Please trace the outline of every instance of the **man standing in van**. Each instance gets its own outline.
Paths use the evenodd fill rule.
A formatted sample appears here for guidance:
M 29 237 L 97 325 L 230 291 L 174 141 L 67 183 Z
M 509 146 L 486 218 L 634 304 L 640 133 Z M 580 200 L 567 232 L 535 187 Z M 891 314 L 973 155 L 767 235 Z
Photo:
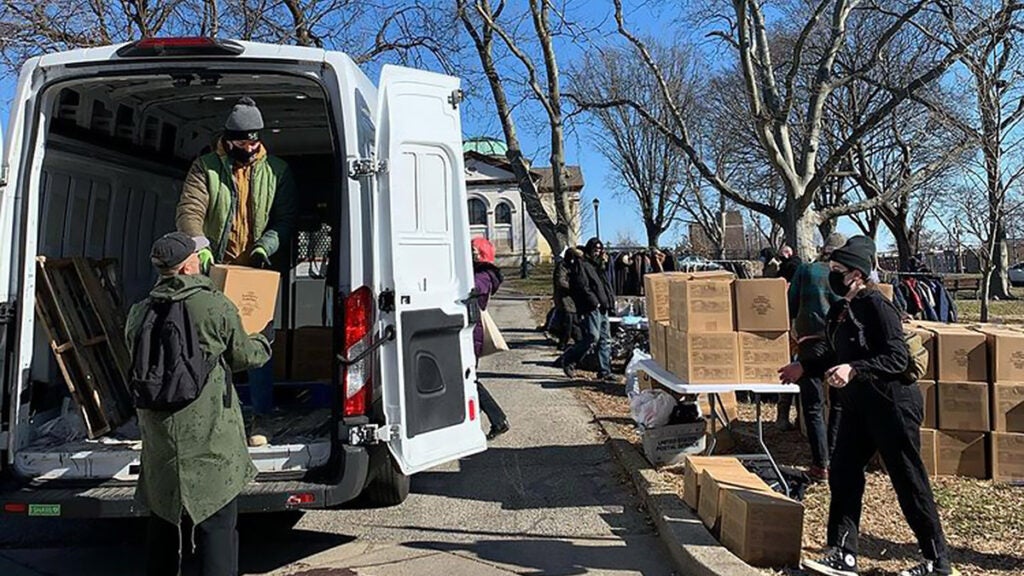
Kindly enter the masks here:
M 246 335 L 235 305 L 213 287 L 210 279 L 200 273 L 199 252 L 207 247 L 206 237 L 195 239 L 178 231 L 159 238 L 152 247 L 151 260 L 161 276 L 147 299 L 132 306 L 126 325 L 127 344 L 133 356 L 133 387 L 142 439 L 141 468 L 136 496 L 151 512 L 147 546 L 147 575 L 152 576 L 179 575 L 183 544 L 196 543 L 204 576 L 233 576 L 238 574 L 237 496 L 258 473 L 249 456 L 238 398 L 230 384 L 230 372 L 249 370 L 263 365 L 270 356 L 270 342 L 263 334 Z M 182 538 L 181 524 L 186 515 L 194 525 L 192 537 Z M 186 345 L 197 340 L 197 350 Z M 181 376 L 190 371 L 193 380 Z M 183 385 L 184 380 L 197 386 Z
M 283 248 L 282 256 L 274 263 L 282 270 L 289 266 L 288 246 L 297 215 L 295 200 L 296 188 L 291 170 L 283 160 L 269 155 L 261 139 L 264 122 L 261 112 L 251 98 L 243 97 L 233 107 L 225 122 L 223 136 L 217 141 L 215 150 L 195 160 L 186 178 L 176 212 L 176 229 L 192 237 L 205 236 L 211 245 L 201 250 L 198 255 L 204 271 L 213 263 L 269 268 L 275 255 Z M 273 412 L 273 362 L 249 373 L 249 388 L 255 415 L 265 415 Z M 268 441 L 264 435 L 254 431 L 249 443 L 258 447 Z

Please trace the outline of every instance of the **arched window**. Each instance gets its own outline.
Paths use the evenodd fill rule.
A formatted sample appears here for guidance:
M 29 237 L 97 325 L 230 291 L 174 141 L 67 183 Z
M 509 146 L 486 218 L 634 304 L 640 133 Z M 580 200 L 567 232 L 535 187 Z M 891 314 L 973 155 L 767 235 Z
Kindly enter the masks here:
M 469 222 L 471 226 L 487 226 L 487 211 L 486 206 L 482 200 L 475 198 L 470 198 L 468 201 Z
M 495 208 L 495 223 L 498 225 L 512 225 L 512 219 L 511 208 L 509 204 L 502 202 Z

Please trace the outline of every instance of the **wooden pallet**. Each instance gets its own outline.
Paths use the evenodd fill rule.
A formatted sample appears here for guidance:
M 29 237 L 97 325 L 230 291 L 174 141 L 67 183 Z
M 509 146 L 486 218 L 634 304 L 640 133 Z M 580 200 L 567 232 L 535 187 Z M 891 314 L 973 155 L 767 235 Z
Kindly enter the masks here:
M 109 262 L 92 262 L 82 258 L 51 260 L 41 257 L 37 259 L 37 287 L 36 310 L 46 327 L 50 337 L 50 344 L 69 390 L 81 413 L 90 438 L 95 438 L 118 428 L 135 413 L 127 384 L 130 358 L 124 338 L 124 314 L 118 303 L 118 285 L 116 281 L 116 265 Z

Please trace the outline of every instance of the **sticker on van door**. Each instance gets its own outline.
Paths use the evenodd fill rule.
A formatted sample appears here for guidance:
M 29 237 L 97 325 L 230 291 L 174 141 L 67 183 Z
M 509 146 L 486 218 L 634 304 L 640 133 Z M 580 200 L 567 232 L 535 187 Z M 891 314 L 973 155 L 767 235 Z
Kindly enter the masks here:
M 61 516 L 61 504 L 30 504 L 28 508 L 28 516 L 47 517 L 57 517 Z

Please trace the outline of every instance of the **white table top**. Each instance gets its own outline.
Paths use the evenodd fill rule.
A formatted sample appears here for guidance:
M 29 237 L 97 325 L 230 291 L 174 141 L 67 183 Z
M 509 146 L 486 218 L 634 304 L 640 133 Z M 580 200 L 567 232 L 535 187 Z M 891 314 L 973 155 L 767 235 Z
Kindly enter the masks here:
M 772 393 L 795 394 L 799 393 L 799 388 L 796 384 L 766 383 L 691 384 L 683 382 L 663 368 L 653 359 L 639 361 L 639 368 L 668 389 L 681 394 L 722 393 L 726 392 L 747 391 L 761 393 Z

